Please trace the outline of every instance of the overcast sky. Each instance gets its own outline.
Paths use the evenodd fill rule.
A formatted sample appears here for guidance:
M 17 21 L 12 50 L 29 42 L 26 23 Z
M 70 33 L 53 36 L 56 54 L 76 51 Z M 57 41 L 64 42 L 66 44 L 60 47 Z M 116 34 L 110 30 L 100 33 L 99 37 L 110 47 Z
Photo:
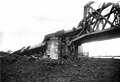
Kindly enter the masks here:
M 66 30 L 72 29 L 72 27 L 76 27 L 83 17 L 83 9 L 85 4 L 89 2 L 89 0 L 0 0 L 0 51 L 2 50 L 6 51 L 7 50 L 17 50 L 23 47 L 24 46 L 32 46 L 41 43 L 45 35 L 50 33 L 55 32 L 59 30 L 65 29 Z M 101 2 L 98 0 L 96 0 L 96 2 Z M 106 1 L 108 0 L 103 0 Z
M 71 28 L 75 26 L 75 28 L 81 19 L 82 21 L 83 13 L 83 8 L 84 6 L 88 1 L 72 0 L 0 0 L 0 50 L 16 50 L 24 46 L 34 45 L 39 43 L 43 40 L 44 36 L 45 35 L 49 33 L 55 32 L 59 30 L 66 29 L 73 29 Z

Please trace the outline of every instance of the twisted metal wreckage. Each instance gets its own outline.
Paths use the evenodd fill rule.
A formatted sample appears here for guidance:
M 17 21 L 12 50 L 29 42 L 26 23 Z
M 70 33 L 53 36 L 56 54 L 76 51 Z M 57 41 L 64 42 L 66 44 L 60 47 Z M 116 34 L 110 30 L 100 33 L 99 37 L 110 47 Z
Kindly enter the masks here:
M 54 59 L 56 59 L 71 55 L 72 55 L 76 56 L 78 52 L 78 46 L 79 46 L 83 43 L 94 41 L 109 39 L 116 38 L 120 36 L 120 7 L 119 3 L 103 3 L 98 9 L 94 9 L 91 5 L 95 2 L 92 1 L 88 3 L 84 6 L 84 16 L 82 20 L 78 25 L 77 28 L 73 28 L 72 30 L 67 31 L 61 30 L 51 34 L 45 35 L 44 39 L 40 45 L 34 47 L 30 47 L 30 46 L 26 48 L 25 47 L 17 51 L 13 52 L 13 53 L 21 55 L 26 55 L 41 54 L 41 56 L 48 57 Z M 108 10 L 107 11 L 107 12 L 104 11 Z

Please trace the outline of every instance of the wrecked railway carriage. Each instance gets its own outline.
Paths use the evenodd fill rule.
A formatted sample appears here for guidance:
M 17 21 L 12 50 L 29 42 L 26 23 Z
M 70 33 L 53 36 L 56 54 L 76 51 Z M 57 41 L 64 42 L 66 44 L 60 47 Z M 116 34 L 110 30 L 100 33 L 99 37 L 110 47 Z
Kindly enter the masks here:
M 26 47 L 28 48 L 23 47 L 23 48 L 17 51 L 13 52 L 13 53 L 21 55 L 33 55 L 38 54 L 44 58 L 48 58 L 57 59 L 67 57 L 71 55 L 76 56 L 78 53 L 78 46 L 79 46 L 83 43 L 88 42 L 100 40 L 110 39 L 113 38 L 120 37 L 120 7 L 119 3 L 104 3 L 101 5 L 100 5 L 98 9 L 94 9 L 91 5 L 95 2 L 90 2 L 84 6 L 84 15 L 82 21 L 81 20 L 77 27 L 78 28 L 74 28 L 71 30 L 67 31 L 61 30 L 57 32 L 46 35 L 45 35 L 44 39 L 40 45 L 33 47 Z M 107 11 L 106 12 L 106 13 L 103 12 Z

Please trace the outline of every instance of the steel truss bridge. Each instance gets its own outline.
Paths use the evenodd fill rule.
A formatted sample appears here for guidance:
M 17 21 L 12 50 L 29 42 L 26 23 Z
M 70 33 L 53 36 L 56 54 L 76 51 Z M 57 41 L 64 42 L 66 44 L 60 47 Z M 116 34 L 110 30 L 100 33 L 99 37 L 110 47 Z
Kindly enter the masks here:
M 57 37 L 57 42 L 58 40 L 59 46 L 61 48 L 57 49 L 60 51 L 60 54 L 67 54 L 70 50 L 70 54 L 71 52 L 76 53 L 76 50 L 78 50 L 78 46 L 82 44 L 83 43 L 94 41 L 97 41 L 109 39 L 116 38 L 120 37 L 120 7 L 119 3 L 114 3 L 108 2 L 110 3 L 104 3 L 100 5 L 98 9 L 94 9 L 91 5 L 95 3 L 92 1 L 88 3 L 84 6 L 84 14 L 83 18 L 78 25 L 77 28 L 73 28 L 72 30 L 67 31 L 61 30 L 57 32 L 46 35 L 41 45 L 39 45 L 35 47 L 31 47 L 23 48 L 17 51 L 16 51 L 12 53 L 23 54 L 31 54 L 42 53 L 46 53 L 48 47 L 51 40 L 53 41 L 52 37 Z M 55 38 L 54 40 L 56 40 Z M 65 50 L 62 50 L 63 49 Z

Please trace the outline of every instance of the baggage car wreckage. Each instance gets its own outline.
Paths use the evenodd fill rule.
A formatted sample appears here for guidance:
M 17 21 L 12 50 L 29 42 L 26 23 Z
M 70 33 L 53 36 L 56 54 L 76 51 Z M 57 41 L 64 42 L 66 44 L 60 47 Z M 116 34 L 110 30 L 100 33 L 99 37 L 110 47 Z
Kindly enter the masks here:
M 93 41 L 109 39 L 119 37 L 120 35 L 120 7 L 119 3 L 105 3 L 101 4 L 101 6 L 97 9 L 96 10 L 91 6 L 94 2 L 92 1 L 88 3 L 84 6 L 84 15 L 82 21 L 81 20 L 76 29 L 75 27 L 71 30 L 67 31 L 61 30 L 51 34 L 45 35 L 44 39 L 41 44 L 34 47 L 30 47 L 30 46 L 25 48 L 25 47 L 17 51 L 13 52 L 14 54 L 25 55 L 33 55 L 38 54 L 44 58 L 50 58 L 55 59 L 67 57 L 67 56 L 72 55 L 76 56 L 78 53 L 78 46 L 79 46 L 83 43 Z M 106 12 L 106 8 L 108 10 L 107 13 L 104 13 L 105 10 Z

